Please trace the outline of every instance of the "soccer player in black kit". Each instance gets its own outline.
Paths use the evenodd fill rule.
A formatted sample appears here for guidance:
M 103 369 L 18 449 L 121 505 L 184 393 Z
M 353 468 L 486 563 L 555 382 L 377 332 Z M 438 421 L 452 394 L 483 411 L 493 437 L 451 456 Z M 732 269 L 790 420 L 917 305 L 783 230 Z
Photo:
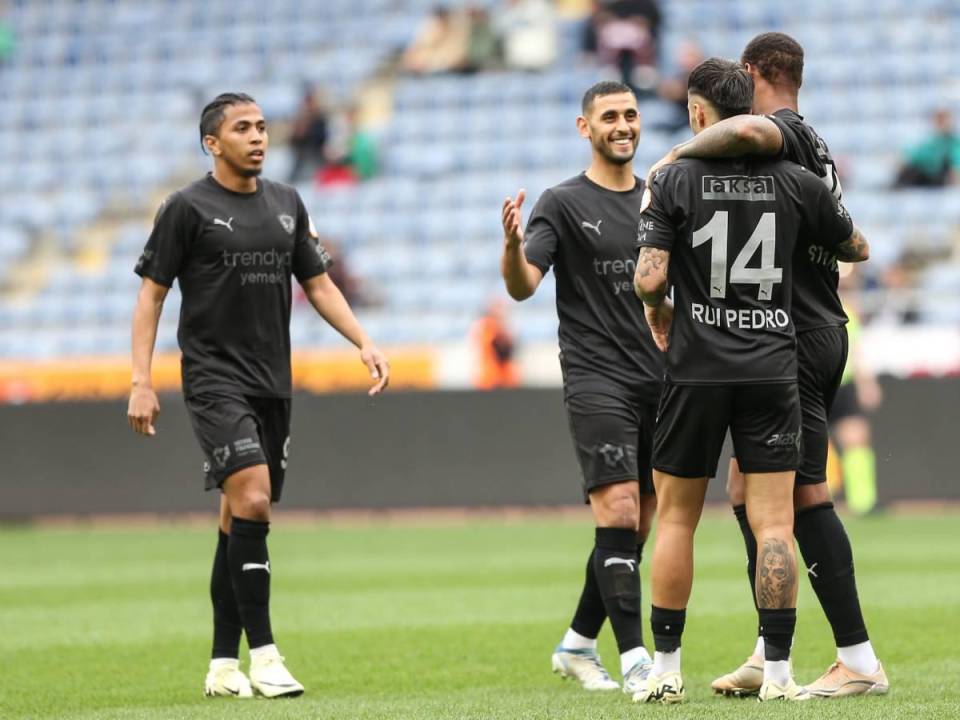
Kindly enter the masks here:
M 890 684 L 871 644 L 859 602 L 850 541 L 833 506 L 826 481 L 829 414 L 840 383 L 848 351 L 846 316 L 838 292 L 837 257 L 814 238 L 803 244 L 794 266 L 793 318 L 798 342 L 798 378 L 803 420 L 802 456 L 795 488 L 795 534 L 813 588 L 833 630 L 838 658 L 825 674 L 806 687 L 813 695 L 824 697 L 886 694 Z M 745 48 L 741 60 L 754 82 L 753 112 L 761 114 L 736 116 L 722 121 L 673 149 L 655 168 L 679 158 L 734 157 L 749 154 L 770 155 L 798 162 L 819 176 L 839 201 L 842 192 L 834 161 L 826 144 L 798 113 L 798 95 L 802 80 L 804 49 L 787 34 L 771 32 L 756 36 Z M 758 692 L 762 679 L 763 640 L 758 638 L 755 650 L 742 666 L 712 682 L 717 693 L 738 695 Z M 754 581 L 757 554 L 756 543 L 747 522 L 743 496 L 743 478 L 735 458 L 731 462 L 728 492 L 745 540 L 751 587 Z
M 640 222 L 635 282 L 657 344 L 667 350 L 664 392 L 659 405 L 653 460 L 658 503 L 658 534 L 652 562 L 652 625 L 656 651 L 648 686 L 634 696 L 636 702 L 681 702 L 684 694 L 680 668 L 680 645 L 693 576 L 693 539 L 710 476 L 714 476 L 724 437 L 729 428 L 745 479 L 745 501 L 748 519 L 758 546 L 756 600 L 765 649 L 764 676 L 758 699 L 808 700 L 811 695 L 792 680 L 788 658 L 796 621 L 797 574 L 793 542 L 793 489 L 801 436 L 795 333 L 790 313 L 794 251 L 803 238 L 815 237 L 826 252 L 853 259 L 862 255 L 863 238 L 818 176 L 796 164 L 768 159 L 708 161 L 686 159 L 661 167 L 655 174 Z M 713 58 L 702 63 L 688 77 L 688 104 L 691 127 L 696 133 L 724 118 L 744 113 L 752 106 L 753 86 L 749 74 L 735 62 Z M 667 299 L 668 277 L 674 293 L 673 304 Z
M 508 292 L 516 301 L 531 297 L 550 268 L 554 269 L 565 404 L 574 445 L 582 473 L 584 495 L 591 506 L 596 524 L 595 543 L 587 562 L 584 587 L 570 627 L 552 656 L 553 671 L 578 680 L 588 691 L 617 689 L 596 653 L 598 632 L 608 616 L 619 648 L 624 691 L 631 694 L 644 684 L 652 662 L 643 644 L 639 568 L 642 551 L 656 505 L 649 465 L 656 401 L 660 394 L 663 363 L 644 321 L 642 306 L 632 292 L 636 226 L 644 183 L 633 175 L 633 159 L 641 130 L 636 98 L 627 85 L 602 81 L 586 91 L 577 125 L 580 135 L 592 144 L 592 163 L 586 171 L 543 192 L 524 231 L 521 214 L 524 191 L 503 203 L 502 218 L 505 238 L 501 269 Z
M 209 696 L 297 696 L 304 688 L 288 672 L 273 640 L 269 610 L 271 566 L 267 550 L 271 503 L 280 500 L 290 449 L 291 370 L 290 343 L 291 274 L 295 276 L 318 313 L 354 345 L 376 381 L 369 394 L 382 392 L 390 378 L 387 361 L 362 329 L 342 295 L 326 274 L 329 260 L 298 194 L 294 188 L 259 178 L 268 143 L 265 119 L 253 98 L 242 93 L 221 94 L 204 108 L 200 122 L 201 143 L 214 159 L 214 172 L 172 194 L 162 205 L 135 271 L 143 278 L 134 313 L 132 339 L 133 374 L 127 419 L 136 432 L 153 436 L 160 405 L 151 385 L 151 362 L 162 304 L 173 281 L 178 279 L 182 295 L 178 339 L 182 354 L 182 390 L 195 433 L 205 455 L 206 489 L 220 488 L 220 528 L 210 586 L 214 620 L 213 651 L 204 691 Z M 250 654 L 249 680 L 239 669 L 240 633 L 246 633 Z

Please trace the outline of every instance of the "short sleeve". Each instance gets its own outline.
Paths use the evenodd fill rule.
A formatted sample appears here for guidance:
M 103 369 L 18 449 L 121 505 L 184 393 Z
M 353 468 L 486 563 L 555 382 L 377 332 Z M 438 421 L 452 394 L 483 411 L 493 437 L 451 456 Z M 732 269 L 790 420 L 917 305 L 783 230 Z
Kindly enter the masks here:
M 557 229 L 559 222 L 559 203 L 551 191 L 547 190 L 541 196 L 535 206 L 527 224 L 524 235 L 524 251 L 527 261 L 538 268 L 545 275 L 554 264 L 559 244 Z
M 640 207 L 644 207 L 640 216 L 636 246 L 638 250 L 642 247 L 652 247 L 672 251 L 682 218 L 677 217 L 678 212 L 677 193 L 679 170 L 673 166 L 659 170 L 644 194 L 645 198 Z M 645 200 L 649 191 L 649 203 Z
M 813 223 L 812 234 L 823 247 L 830 249 L 836 248 L 840 244 L 850 239 L 854 226 L 851 217 L 841 202 L 837 200 L 824 183 L 818 179 L 808 183 L 807 193 L 813 193 L 815 201 L 813 204 L 811 222 Z
M 135 267 L 135 273 L 170 288 L 179 274 L 193 233 L 193 212 L 187 200 L 178 192 L 168 197 L 160 207 L 155 218 L 153 229 Z
M 769 114 L 764 116 L 775 124 L 781 132 L 782 140 L 782 147 L 777 159 L 786 159 L 794 162 L 801 163 L 804 156 L 800 151 L 801 146 L 801 140 L 793 126 L 782 118 L 773 114 Z
M 293 255 L 292 270 L 298 281 L 302 283 L 311 278 L 326 272 L 332 261 L 328 252 L 320 242 L 319 235 L 298 193 L 297 198 L 297 237 Z

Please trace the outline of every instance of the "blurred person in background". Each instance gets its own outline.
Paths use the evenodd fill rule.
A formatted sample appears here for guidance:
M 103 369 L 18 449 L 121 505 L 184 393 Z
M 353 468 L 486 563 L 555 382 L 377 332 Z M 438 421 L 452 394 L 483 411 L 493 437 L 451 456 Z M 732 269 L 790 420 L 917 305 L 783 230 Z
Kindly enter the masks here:
M 957 134 L 953 117 L 949 110 L 942 109 L 935 112 L 932 118 L 933 134 L 925 140 L 908 149 L 895 183 L 895 187 L 941 187 L 957 184 L 960 177 L 960 135 Z
M 162 306 L 175 279 L 182 295 L 178 340 L 182 353 L 183 396 L 194 431 L 205 457 L 205 489 L 220 491 L 219 531 L 210 586 L 214 626 L 212 657 L 204 686 L 206 696 L 251 697 L 254 691 L 268 698 L 300 695 L 305 689 L 288 671 L 273 639 L 270 614 L 271 570 L 267 546 L 272 504 L 280 500 L 290 450 L 291 369 L 290 348 L 291 275 L 296 277 L 317 312 L 356 347 L 375 381 L 370 394 L 382 392 L 390 378 L 387 361 L 358 323 L 347 302 L 327 274 L 328 258 L 296 189 L 259 178 L 268 146 L 266 123 L 253 97 L 240 93 L 223 93 L 205 106 L 200 119 L 202 147 L 213 156 L 214 171 L 169 196 L 158 211 L 153 229 L 134 271 L 142 277 L 132 326 L 132 386 L 128 407 L 128 422 L 137 433 L 153 437 L 160 406 L 151 381 L 152 360 Z M 250 652 L 249 680 L 239 668 L 239 644 L 245 631 Z
M 546 69 L 555 62 L 558 51 L 558 43 L 555 8 L 548 0 L 508 0 L 505 7 L 500 9 L 495 18 L 495 25 L 501 39 L 503 60 L 506 67 L 516 70 L 538 71 Z
M 877 504 L 876 459 L 873 449 L 870 424 L 867 413 L 877 410 L 882 401 L 882 389 L 864 357 L 861 348 L 862 329 L 860 314 L 848 300 L 844 305 L 849 318 L 848 331 L 850 349 L 835 400 L 829 415 L 830 428 L 836 442 L 840 460 L 843 491 L 847 507 L 859 516 L 871 512 Z M 852 289 L 857 283 L 854 271 L 845 274 L 842 284 L 844 290 Z
M 589 554 L 581 596 L 573 620 L 550 660 L 555 673 L 576 679 L 586 690 L 615 690 L 620 686 L 610 678 L 597 653 L 597 636 L 608 617 L 620 652 L 623 691 L 630 695 L 644 686 L 653 663 L 643 641 L 639 566 L 656 507 L 650 464 L 656 408 L 662 387 L 663 359 L 653 341 L 631 281 L 636 263 L 634 244 L 644 182 L 634 176 L 633 161 L 642 128 L 635 94 L 627 85 L 608 81 L 595 84 L 585 92 L 576 126 L 581 137 L 590 142 L 592 159 L 588 170 L 545 191 L 537 202 L 524 231 L 522 221 L 523 189 L 502 206 L 503 244 L 501 272 L 508 293 L 518 302 L 533 296 L 547 271 L 554 270 L 565 405 L 573 444 L 580 465 L 584 498 L 590 505 L 595 523 L 594 546 Z
M 16 50 L 16 36 L 12 26 L 4 20 L 0 18 L 0 66 L 11 60 Z
M 470 330 L 470 337 L 477 363 L 474 386 L 478 389 L 487 390 L 518 387 L 520 378 L 516 362 L 516 346 L 514 336 L 508 325 L 506 315 L 507 309 L 505 301 L 497 299 L 491 302 L 483 315 L 475 321 Z
M 293 150 L 294 160 L 287 182 L 295 183 L 305 176 L 309 176 L 325 164 L 326 158 L 325 152 L 329 136 L 329 118 L 317 99 L 316 92 L 311 88 L 306 88 L 297 111 L 291 123 L 289 142 Z
M 453 11 L 445 6 L 437 6 L 422 24 L 414 39 L 401 56 L 401 70 L 416 75 L 423 75 L 452 72 L 462 69 L 467 59 L 470 29 L 468 17 L 460 10 Z
M 663 127 L 665 131 L 674 132 L 689 127 L 687 85 L 690 72 L 703 61 L 704 57 L 700 46 L 695 40 L 685 39 L 678 45 L 674 62 L 675 67 L 671 75 L 661 80 L 657 87 L 657 93 L 660 98 L 672 104 L 675 109 L 675 117 L 673 121 Z
M 466 9 L 469 27 L 466 56 L 463 65 L 460 70 L 466 73 L 473 73 L 493 69 L 500 61 L 500 42 L 497 36 L 493 22 L 486 8 L 479 6 L 471 6 Z
M 327 152 L 329 162 L 314 176 L 318 185 L 349 185 L 365 181 L 375 176 L 378 171 L 378 156 L 376 139 L 373 134 L 361 121 L 361 111 L 357 105 L 349 105 L 339 117 L 334 135 Z
M 655 91 L 657 79 L 658 46 L 661 12 L 657 0 L 598 0 L 586 28 L 583 46 L 585 51 L 594 55 L 601 64 L 614 68 L 619 72 L 622 83 L 629 86 L 638 94 L 648 94 Z

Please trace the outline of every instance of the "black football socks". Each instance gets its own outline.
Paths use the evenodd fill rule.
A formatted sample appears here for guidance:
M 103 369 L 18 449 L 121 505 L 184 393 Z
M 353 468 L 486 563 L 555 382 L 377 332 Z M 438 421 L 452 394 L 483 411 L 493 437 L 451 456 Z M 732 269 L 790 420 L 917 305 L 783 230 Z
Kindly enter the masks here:
M 660 653 L 675 653 L 681 646 L 681 640 L 685 625 L 686 609 L 669 609 L 652 606 L 651 613 L 651 625 L 654 638 L 655 650 Z
M 593 566 L 601 598 L 612 627 L 621 654 L 643 645 L 642 628 L 640 614 L 640 582 L 638 565 L 637 534 L 634 529 L 622 528 L 596 528 Z
M 220 530 L 214 560 L 210 585 L 210 593 L 213 607 L 214 627 L 212 658 L 238 658 L 242 629 L 242 625 L 231 579 L 228 557 L 229 536 Z
M 270 569 L 266 538 L 269 532 L 269 523 L 233 517 L 228 547 L 229 568 L 240 617 L 247 636 L 248 645 L 252 649 L 273 643 L 269 611 L 270 587 Z
M 595 550 L 591 550 L 586 567 L 584 585 L 576 611 L 570 626 L 578 634 L 586 638 L 596 639 L 606 617 L 606 611 L 597 582 L 594 566 L 594 560 Z
M 796 513 L 794 530 L 810 581 L 833 631 L 837 647 L 841 648 L 865 642 L 869 640 L 858 597 L 851 544 L 841 521 L 836 513 L 832 501 L 802 509 Z

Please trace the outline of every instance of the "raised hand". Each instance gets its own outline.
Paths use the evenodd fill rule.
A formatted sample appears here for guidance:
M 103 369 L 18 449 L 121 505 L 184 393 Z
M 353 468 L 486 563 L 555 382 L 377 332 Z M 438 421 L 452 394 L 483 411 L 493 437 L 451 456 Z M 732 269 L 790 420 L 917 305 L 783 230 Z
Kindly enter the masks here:
M 502 212 L 502 223 L 504 231 L 504 237 L 505 241 L 508 246 L 517 247 L 523 243 L 522 216 L 521 208 L 525 198 L 525 189 L 520 189 L 517 195 L 516 199 L 506 198 L 503 205 Z

